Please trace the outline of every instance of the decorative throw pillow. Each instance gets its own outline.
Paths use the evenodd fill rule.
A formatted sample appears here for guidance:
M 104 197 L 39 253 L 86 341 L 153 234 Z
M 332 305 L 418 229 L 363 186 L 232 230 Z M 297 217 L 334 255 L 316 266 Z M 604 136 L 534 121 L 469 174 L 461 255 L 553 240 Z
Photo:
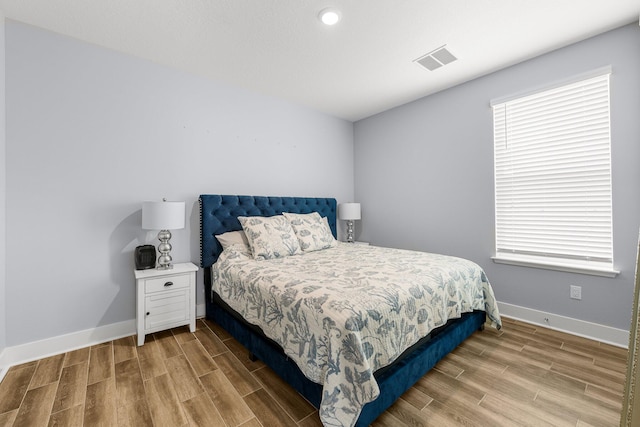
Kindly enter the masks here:
M 289 222 L 282 214 L 270 217 L 238 217 L 248 240 L 254 259 L 267 259 L 278 258 L 298 254 L 302 252 L 297 238 Z
M 290 222 L 293 229 L 297 237 L 303 251 L 308 252 L 330 248 L 336 246 L 337 242 L 331 231 L 326 217 L 322 217 L 316 212 L 306 214 L 282 213 Z

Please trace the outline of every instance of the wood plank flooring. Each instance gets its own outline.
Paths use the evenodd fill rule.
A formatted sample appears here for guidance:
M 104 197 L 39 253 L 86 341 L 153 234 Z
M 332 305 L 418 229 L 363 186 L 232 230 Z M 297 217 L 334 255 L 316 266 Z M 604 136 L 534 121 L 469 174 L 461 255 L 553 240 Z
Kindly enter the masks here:
M 198 320 L 196 332 L 192 333 L 185 327 L 148 335 L 144 346 L 138 347 L 133 336 L 12 367 L 0 385 L 0 426 L 221 426 L 234 427 L 285 426 L 312 427 L 321 425 L 316 410 L 261 362 L 250 361 L 246 350 L 217 325 L 205 320 Z M 621 412 L 627 351 L 622 349 L 504 318 L 504 327 L 500 332 L 490 328 L 476 333 L 444 359 L 373 423 L 375 427 L 398 426 L 618 426 Z

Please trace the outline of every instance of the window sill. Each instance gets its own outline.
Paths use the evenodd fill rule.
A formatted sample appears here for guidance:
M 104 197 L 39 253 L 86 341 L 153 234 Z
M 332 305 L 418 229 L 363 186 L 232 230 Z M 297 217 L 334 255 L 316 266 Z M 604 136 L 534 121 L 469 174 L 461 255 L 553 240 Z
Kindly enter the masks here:
M 491 257 L 494 263 L 544 269 L 580 274 L 599 276 L 611 278 L 615 278 L 620 272 L 616 270 L 610 269 L 571 265 L 572 264 L 552 263 L 538 262 L 534 261 L 501 257 Z

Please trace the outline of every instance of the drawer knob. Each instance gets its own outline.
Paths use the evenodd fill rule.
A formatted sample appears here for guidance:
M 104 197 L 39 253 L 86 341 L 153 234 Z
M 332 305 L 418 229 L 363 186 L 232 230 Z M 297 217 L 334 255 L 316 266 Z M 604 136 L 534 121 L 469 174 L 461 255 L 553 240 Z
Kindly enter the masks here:
M 167 282 L 163 285 L 166 287 L 172 286 L 173 284 L 174 283 L 170 281 L 168 282 Z
M 147 317 L 149 314 L 150 316 L 150 312 L 146 312 Z

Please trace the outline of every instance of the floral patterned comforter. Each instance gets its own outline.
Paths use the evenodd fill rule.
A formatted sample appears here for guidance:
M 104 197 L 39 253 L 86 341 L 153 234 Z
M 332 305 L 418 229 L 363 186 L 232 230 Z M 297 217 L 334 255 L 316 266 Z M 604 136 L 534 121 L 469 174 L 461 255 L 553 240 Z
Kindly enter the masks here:
M 337 247 L 299 255 L 267 260 L 255 260 L 243 250 L 226 249 L 212 269 L 213 288 L 229 305 L 251 323 L 260 326 L 266 335 L 280 344 L 288 356 L 292 358 L 310 380 L 323 385 L 323 395 L 319 414 L 324 426 L 353 426 L 363 406 L 380 394 L 373 372 L 393 362 L 401 353 L 435 328 L 474 309 L 484 310 L 495 327 L 500 327 L 501 322 L 493 291 L 482 269 L 473 262 L 459 258 L 422 252 L 340 243 Z

